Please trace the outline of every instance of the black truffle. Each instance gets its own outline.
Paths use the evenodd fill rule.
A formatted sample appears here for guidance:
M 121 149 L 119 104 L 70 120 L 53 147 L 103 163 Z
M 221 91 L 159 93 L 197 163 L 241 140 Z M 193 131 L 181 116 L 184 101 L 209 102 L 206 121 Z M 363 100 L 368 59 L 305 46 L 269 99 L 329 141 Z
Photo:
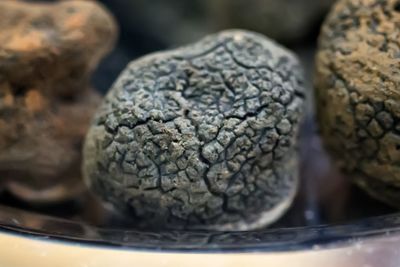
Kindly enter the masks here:
M 132 62 L 119 78 L 107 96 L 87 136 L 84 153 L 84 170 L 86 181 L 103 199 L 128 212 L 149 226 L 176 228 L 235 230 L 246 230 L 262 227 L 276 220 L 289 206 L 295 194 L 298 179 L 297 138 L 303 105 L 302 73 L 298 61 L 293 54 L 261 35 L 243 31 L 226 31 L 206 38 L 195 44 L 167 52 L 154 54 Z

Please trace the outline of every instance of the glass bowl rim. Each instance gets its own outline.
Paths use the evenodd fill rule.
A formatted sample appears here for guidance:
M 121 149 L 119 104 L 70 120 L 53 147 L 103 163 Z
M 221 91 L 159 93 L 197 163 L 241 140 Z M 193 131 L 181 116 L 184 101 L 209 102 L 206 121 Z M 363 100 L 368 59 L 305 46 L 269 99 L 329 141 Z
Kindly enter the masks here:
M 242 232 L 192 231 L 167 231 L 157 232 L 112 228 L 105 228 L 94 226 L 79 222 L 35 213 L 6 206 L 0 205 L 0 233 L 19 235 L 25 237 L 78 245 L 101 247 L 115 249 L 122 249 L 155 252 L 207 252 L 211 253 L 238 252 L 284 252 L 301 251 L 313 249 L 326 249 L 340 247 L 362 240 L 366 240 L 376 237 L 400 234 L 400 212 L 383 216 L 371 217 L 361 220 L 338 224 L 272 229 Z

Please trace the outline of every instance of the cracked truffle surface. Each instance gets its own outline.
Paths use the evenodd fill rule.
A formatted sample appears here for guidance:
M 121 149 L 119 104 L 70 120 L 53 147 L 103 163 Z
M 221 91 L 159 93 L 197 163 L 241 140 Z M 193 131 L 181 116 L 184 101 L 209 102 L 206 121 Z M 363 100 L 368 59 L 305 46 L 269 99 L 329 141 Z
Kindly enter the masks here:
M 400 207 L 400 96 L 399 88 L 400 82 L 400 2 L 395 0 L 342 0 L 337 3 L 324 25 L 322 31 L 317 59 L 316 84 L 319 122 L 326 145 L 346 172 L 351 175 L 354 181 L 373 196 L 395 206 Z
M 244 230 L 262 227 L 276 220 L 289 206 L 295 194 L 298 176 L 297 155 L 297 138 L 303 105 L 302 73 L 297 59 L 293 54 L 261 35 L 243 31 L 226 31 L 221 33 L 209 36 L 194 44 L 167 52 L 153 54 L 132 62 L 122 74 L 106 97 L 87 136 L 84 153 L 84 170 L 86 181 L 103 199 L 128 212 L 148 226 L 177 228 L 236 230 Z

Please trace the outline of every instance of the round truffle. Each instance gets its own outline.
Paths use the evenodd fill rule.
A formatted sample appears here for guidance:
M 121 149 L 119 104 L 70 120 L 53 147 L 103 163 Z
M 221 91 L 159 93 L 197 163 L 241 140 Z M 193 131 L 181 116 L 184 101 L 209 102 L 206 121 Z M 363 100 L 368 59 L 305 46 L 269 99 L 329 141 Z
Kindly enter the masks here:
M 245 230 L 263 227 L 276 220 L 290 205 L 294 197 L 298 182 L 297 139 L 303 104 L 302 72 L 297 59 L 293 54 L 261 35 L 243 31 L 227 31 L 204 38 L 195 44 L 174 50 L 150 55 L 131 63 L 119 78 L 106 97 L 87 136 L 84 152 L 84 173 L 87 184 L 103 199 L 113 204 L 118 209 L 126 211 L 147 226 L 189 229 Z
M 400 2 L 396 0 L 342 0 L 337 3 L 325 23 L 321 33 L 317 60 L 316 82 L 319 123 L 326 146 L 331 152 L 345 172 L 359 185 L 373 196 L 394 206 L 400 207 L 400 62 Z

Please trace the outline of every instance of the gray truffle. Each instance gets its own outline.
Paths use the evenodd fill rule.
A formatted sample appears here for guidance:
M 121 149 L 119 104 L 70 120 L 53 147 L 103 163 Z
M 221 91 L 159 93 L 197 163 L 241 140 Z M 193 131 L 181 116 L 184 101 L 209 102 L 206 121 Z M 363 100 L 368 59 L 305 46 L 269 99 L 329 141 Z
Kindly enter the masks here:
M 226 31 L 205 38 L 197 43 L 171 51 L 150 55 L 131 63 L 119 78 L 105 99 L 87 136 L 84 152 L 84 173 L 87 184 L 104 200 L 112 203 L 118 209 L 126 211 L 147 226 L 192 229 L 245 230 L 263 227 L 278 219 L 290 205 L 296 192 L 298 181 L 297 139 L 303 106 L 302 72 L 297 59 L 293 54 L 261 35 L 243 31 Z

